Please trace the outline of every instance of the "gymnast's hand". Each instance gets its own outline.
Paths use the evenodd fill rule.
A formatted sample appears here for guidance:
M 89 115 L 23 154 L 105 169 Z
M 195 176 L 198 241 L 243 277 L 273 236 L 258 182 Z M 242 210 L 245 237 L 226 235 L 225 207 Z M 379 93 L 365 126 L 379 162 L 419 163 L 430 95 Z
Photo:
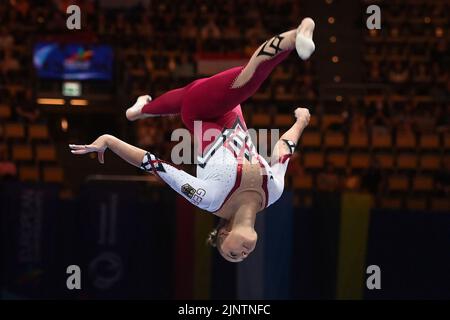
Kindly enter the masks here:
M 104 154 L 107 148 L 108 148 L 107 141 L 108 137 L 107 135 L 103 135 L 98 138 L 91 144 L 87 145 L 80 145 L 70 144 L 69 146 L 73 154 L 80 155 L 89 153 L 93 152 L 97 152 L 98 157 L 98 161 L 102 164 L 104 163 Z

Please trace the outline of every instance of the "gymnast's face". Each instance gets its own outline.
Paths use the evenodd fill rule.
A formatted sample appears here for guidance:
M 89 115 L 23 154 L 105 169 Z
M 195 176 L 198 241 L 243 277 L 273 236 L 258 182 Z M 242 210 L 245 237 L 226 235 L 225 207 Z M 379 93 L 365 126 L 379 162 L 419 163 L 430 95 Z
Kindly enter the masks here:
M 254 249 L 256 245 L 257 239 L 257 235 L 256 231 L 252 228 L 248 227 L 236 227 L 228 231 L 226 226 L 219 230 L 218 241 L 218 250 L 224 259 L 231 262 L 240 262 L 244 260 Z

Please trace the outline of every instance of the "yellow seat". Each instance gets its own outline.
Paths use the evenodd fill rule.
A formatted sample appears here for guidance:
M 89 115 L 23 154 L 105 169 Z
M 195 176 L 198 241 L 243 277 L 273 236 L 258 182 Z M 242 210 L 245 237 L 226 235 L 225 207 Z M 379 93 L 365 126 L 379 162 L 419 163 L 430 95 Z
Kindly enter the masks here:
M 388 186 L 389 190 L 394 191 L 407 191 L 409 186 L 409 182 L 407 177 L 405 176 L 389 176 L 388 181 Z
M 317 169 L 325 167 L 324 166 L 324 155 L 321 153 L 315 152 L 311 152 L 309 153 L 305 153 L 303 156 L 303 163 L 305 168 L 313 168 Z
M 404 169 L 411 170 L 416 168 L 417 164 L 417 156 L 414 154 L 399 154 L 397 158 L 397 167 L 400 169 Z
M 33 166 L 23 166 L 19 168 L 19 179 L 22 181 L 38 181 L 39 179 L 39 169 Z
M 37 146 L 36 147 L 36 159 L 39 161 L 55 161 L 56 159 L 56 149 L 54 146 L 50 145 L 39 145 Z
M 12 150 L 12 159 L 16 161 L 29 161 L 33 159 L 33 155 L 32 148 L 30 145 L 13 145 Z
M 434 187 L 433 178 L 432 176 L 424 175 L 418 175 L 413 178 L 413 190 L 416 191 L 432 191 Z
M 12 139 L 10 138 L 17 139 L 24 138 L 25 136 L 25 126 L 19 123 L 7 123 L 4 128 L 5 136 L 8 139 Z
M 306 132 L 302 135 L 300 145 L 303 147 L 320 147 L 321 143 L 321 136 L 320 132 L 316 132 L 312 131 L 314 132 Z
M 61 183 L 64 181 L 64 177 L 62 168 L 58 167 L 45 167 L 43 170 L 43 178 L 44 182 Z
M 347 165 L 347 161 L 348 157 L 346 153 L 329 153 L 327 157 L 327 161 L 331 163 L 334 167 L 339 168 L 341 169 L 346 167 Z
M 329 132 L 325 134 L 324 140 L 324 144 L 326 147 L 341 148 L 343 147 L 345 142 L 345 138 L 343 134 L 338 132 Z
M 48 128 L 46 125 L 38 124 L 33 124 L 29 126 L 28 133 L 30 139 L 33 140 L 42 139 L 42 140 L 50 138 L 49 137 Z
M 435 134 L 425 134 L 420 136 L 420 148 L 423 149 L 432 150 L 436 150 L 438 149 L 440 145 L 439 140 L 439 136 Z
M 369 167 L 370 165 L 370 157 L 368 153 L 355 153 L 350 156 L 350 164 L 352 168 L 359 169 L 365 169 Z

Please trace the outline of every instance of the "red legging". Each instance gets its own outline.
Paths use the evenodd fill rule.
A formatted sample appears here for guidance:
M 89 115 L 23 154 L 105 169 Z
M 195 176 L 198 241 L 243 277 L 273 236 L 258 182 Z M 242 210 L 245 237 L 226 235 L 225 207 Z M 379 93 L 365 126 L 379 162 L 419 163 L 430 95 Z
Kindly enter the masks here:
M 182 88 L 171 90 L 145 105 L 142 110 L 143 113 L 156 115 L 181 114 L 182 120 L 186 127 L 192 132 L 194 128 L 194 121 L 202 120 L 202 132 L 211 128 L 217 129 L 221 131 L 224 128 L 230 128 L 238 118 L 245 130 L 246 128 L 245 120 L 243 118 L 240 104 L 254 94 L 273 69 L 283 60 L 288 56 L 292 49 L 281 52 L 270 59 L 262 62 L 257 66 L 253 75 L 243 86 L 236 88 L 231 88 L 234 82 L 244 68 L 244 66 L 236 67 L 222 72 L 208 78 L 204 78 L 197 80 Z M 211 142 L 202 140 L 202 149 Z

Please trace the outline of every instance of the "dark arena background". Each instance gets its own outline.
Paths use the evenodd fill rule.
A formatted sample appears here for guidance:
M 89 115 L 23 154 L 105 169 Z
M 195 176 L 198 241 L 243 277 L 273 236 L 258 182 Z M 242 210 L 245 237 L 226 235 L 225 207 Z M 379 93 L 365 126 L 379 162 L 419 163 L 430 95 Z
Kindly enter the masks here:
M 103 0 L 91 1 L 1 0 L 0 5 L 0 121 L 1 299 L 268 299 L 273 300 L 322 299 L 450 299 L 450 134 L 449 130 L 450 84 L 449 22 L 450 0 L 375 1 L 353 0 L 215 0 Z M 106 132 L 169 160 L 175 141 L 171 141 L 172 130 L 183 126 L 180 117 L 156 117 L 129 123 L 124 114 L 140 95 L 150 94 L 153 98 L 197 79 L 245 62 L 255 49 L 269 37 L 297 27 L 303 17 L 314 18 L 316 51 L 305 63 L 295 53 L 276 68 L 255 95 L 241 105 L 249 128 L 286 130 L 294 122 L 293 111 L 297 106 L 309 108 L 312 117 L 290 162 L 282 198 L 258 217 L 256 225 L 259 237 L 255 252 L 241 264 L 229 263 L 205 243 L 208 232 L 218 223 L 214 215 L 195 208 L 156 177 L 133 167 L 107 151 L 105 164 L 100 166 L 95 156 L 73 156 L 67 144 L 89 143 Z M 81 289 L 68 290 L 69 266 L 78 266 L 81 273 Z M 381 21 L 380 28 L 370 28 L 370 5 L 378 5 Z M 76 11 L 66 12 L 70 5 L 77 5 L 81 16 L 79 29 L 68 28 L 76 24 Z M 187 172 L 195 173 L 195 165 L 182 165 Z

